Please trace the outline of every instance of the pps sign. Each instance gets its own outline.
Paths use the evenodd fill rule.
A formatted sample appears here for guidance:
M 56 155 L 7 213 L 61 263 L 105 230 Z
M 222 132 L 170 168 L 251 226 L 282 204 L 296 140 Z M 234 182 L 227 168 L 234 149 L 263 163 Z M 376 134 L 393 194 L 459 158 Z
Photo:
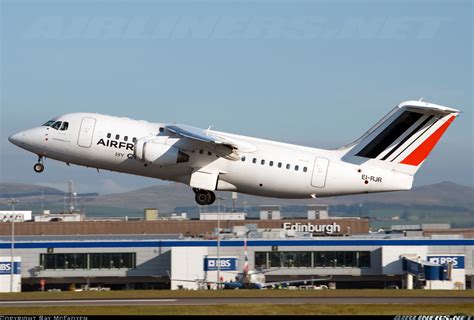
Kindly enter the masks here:
M 220 259 L 216 258 L 210 258 L 206 257 L 205 259 L 204 257 L 204 271 L 215 271 L 219 269 L 223 271 L 233 271 L 237 270 L 237 258 L 235 258 L 221 257 Z M 220 267 L 221 268 L 218 268 L 218 262 Z
M 443 265 L 447 264 L 452 263 L 454 269 L 464 269 L 465 265 L 464 260 L 464 256 L 428 256 L 427 259 L 430 262 Z

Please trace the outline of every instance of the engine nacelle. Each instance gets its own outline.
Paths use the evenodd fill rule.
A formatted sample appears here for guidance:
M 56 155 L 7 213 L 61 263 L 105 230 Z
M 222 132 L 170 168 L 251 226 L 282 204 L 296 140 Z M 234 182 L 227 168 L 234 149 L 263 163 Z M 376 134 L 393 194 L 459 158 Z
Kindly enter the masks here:
M 166 139 L 158 139 L 155 137 L 150 137 L 141 139 L 136 142 L 134 150 L 135 158 L 148 163 L 161 166 L 171 165 L 176 164 L 180 162 L 185 162 L 189 160 L 189 156 L 185 154 L 178 149 L 171 145 L 166 145 Z

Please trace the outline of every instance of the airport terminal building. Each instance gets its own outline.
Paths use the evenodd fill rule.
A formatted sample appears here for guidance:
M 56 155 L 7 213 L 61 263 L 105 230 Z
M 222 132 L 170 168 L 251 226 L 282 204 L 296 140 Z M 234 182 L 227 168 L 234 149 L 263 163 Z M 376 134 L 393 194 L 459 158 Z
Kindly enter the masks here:
M 209 232 L 202 236 L 173 233 L 153 232 L 151 225 L 159 225 L 159 221 L 120 222 L 29 222 L 15 223 L 15 229 L 19 232 L 15 237 L 13 251 L 9 234 L 9 222 L 0 226 L 0 265 L 9 263 L 11 255 L 15 258 L 14 273 L 7 266 L 0 270 L 1 283 L 9 283 L 13 274 L 21 275 L 21 289 L 25 291 L 39 290 L 42 284 L 45 290 L 56 289 L 66 290 L 72 286 L 106 287 L 113 289 L 166 289 L 200 289 L 203 281 L 234 281 L 236 274 L 244 269 L 246 241 L 249 268 L 265 270 L 266 281 L 285 281 L 301 279 L 329 279 L 315 284 L 338 288 L 384 288 L 388 287 L 438 289 L 472 289 L 474 277 L 474 239 L 448 233 L 445 228 L 439 236 L 434 230 L 429 230 L 429 236 L 421 230 L 411 227 L 401 231 L 368 233 L 368 221 L 361 219 L 346 220 L 342 219 L 284 220 L 272 220 L 273 225 L 268 227 L 269 220 L 247 221 L 231 226 L 229 222 L 222 222 L 225 227 L 218 239 Z M 189 234 L 193 233 L 192 223 L 196 223 L 196 228 L 202 228 L 202 220 L 173 222 L 188 224 Z M 110 226 L 115 224 L 116 233 L 110 232 Z M 353 231 L 367 225 L 367 230 Z M 145 229 L 149 232 L 136 232 Z M 174 229 L 169 227 L 162 231 Z

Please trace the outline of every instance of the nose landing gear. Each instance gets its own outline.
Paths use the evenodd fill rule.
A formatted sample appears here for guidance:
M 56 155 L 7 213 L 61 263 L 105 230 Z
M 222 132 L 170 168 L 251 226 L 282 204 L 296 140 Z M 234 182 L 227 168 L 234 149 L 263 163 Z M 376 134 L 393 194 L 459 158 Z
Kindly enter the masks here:
M 35 164 L 33 168 L 36 173 L 40 173 L 44 171 L 43 158 L 42 156 L 39 156 L 38 161 L 39 162 Z
M 193 190 L 195 193 L 195 201 L 200 205 L 210 205 L 214 203 L 216 199 L 215 193 L 211 191 L 198 189 L 193 189 Z

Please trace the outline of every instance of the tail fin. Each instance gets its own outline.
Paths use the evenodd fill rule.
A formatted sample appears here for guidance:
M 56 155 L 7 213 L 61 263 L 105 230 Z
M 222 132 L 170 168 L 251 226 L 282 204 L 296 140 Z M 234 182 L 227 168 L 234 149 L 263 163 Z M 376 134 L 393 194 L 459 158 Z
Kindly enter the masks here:
M 412 175 L 415 174 L 446 130 L 458 114 L 458 110 L 426 102 L 416 101 L 406 101 L 397 106 L 359 139 L 346 148 L 351 148 L 344 157 L 351 156 L 363 158 L 373 164 Z

